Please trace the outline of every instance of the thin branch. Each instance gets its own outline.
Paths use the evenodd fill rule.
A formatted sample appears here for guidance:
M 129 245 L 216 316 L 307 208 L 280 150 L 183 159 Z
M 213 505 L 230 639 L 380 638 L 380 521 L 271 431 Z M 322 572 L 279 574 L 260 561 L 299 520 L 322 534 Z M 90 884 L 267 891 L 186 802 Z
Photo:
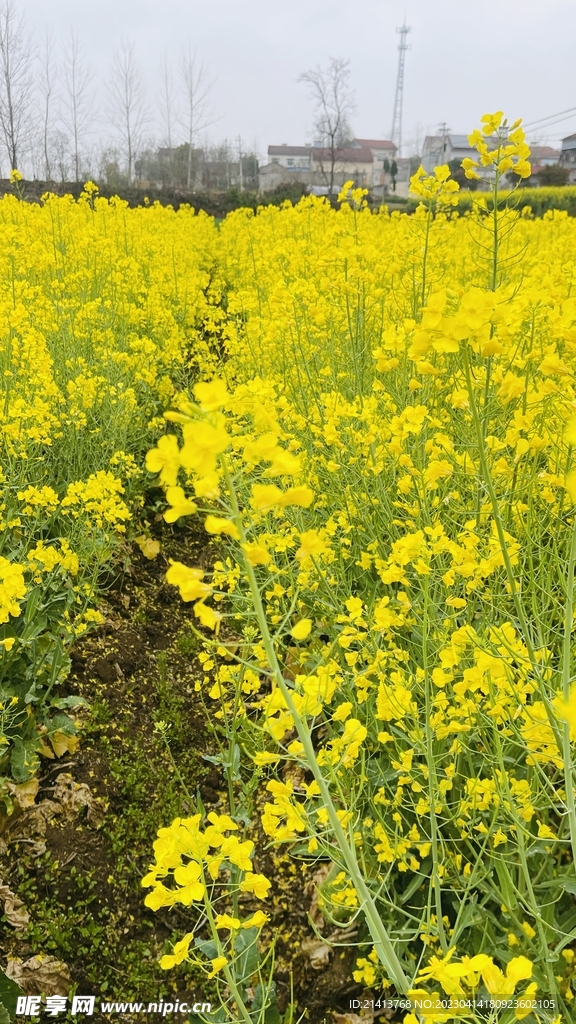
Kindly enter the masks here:
M 136 57 L 134 45 L 126 40 L 122 40 L 119 46 L 113 50 L 108 87 L 109 104 L 108 111 L 111 122 L 118 133 L 124 147 L 128 181 L 132 184 L 135 161 L 143 143 L 145 129 L 148 121 L 145 87 Z

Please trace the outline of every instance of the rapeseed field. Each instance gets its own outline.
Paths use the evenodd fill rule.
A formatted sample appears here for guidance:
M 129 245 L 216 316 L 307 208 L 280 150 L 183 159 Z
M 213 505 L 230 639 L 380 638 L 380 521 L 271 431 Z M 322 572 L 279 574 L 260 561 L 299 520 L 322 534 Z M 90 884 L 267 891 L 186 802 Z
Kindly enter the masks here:
M 458 188 L 445 168 L 414 174 L 411 191 L 422 201 L 413 215 L 369 210 L 362 190 L 345 185 L 336 210 L 324 198 L 230 214 L 220 227 L 189 210 L 129 209 L 87 190 L 80 203 L 49 197 L 37 208 L 10 197 L 0 202 L 4 386 L 2 582 L 5 762 L 23 785 L 35 774 L 38 757 L 76 745 L 73 708 L 57 698 L 70 640 L 93 621 L 98 568 L 133 537 L 152 558 L 158 552 L 146 529 L 145 487 L 161 484 L 167 523 L 192 516 L 219 551 L 211 569 L 171 560 L 165 578 L 193 608 L 202 642 L 195 685 L 222 740 L 218 763 L 227 782 L 227 804 L 206 815 L 203 807 L 159 830 L 144 888 L 148 908 L 185 907 L 190 925 L 160 965 L 170 971 L 191 960 L 219 991 L 221 1021 L 292 1021 L 293 1006 L 281 1017 L 274 1003 L 274 944 L 265 907 L 273 882 L 258 866 L 266 850 L 278 847 L 297 860 L 325 867 L 317 898 L 325 920 L 356 951 L 354 979 L 374 1019 L 390 1009 L 406 1024 L 524 1020 L 568 1024 L 574 997 L 576 903 L 574 580 L 576 557 L 576 225 L 566 213 L 552 210 L 539 220 L 517 207 L 503 175 L 528 176 L 529 154 L 519 122 L 509 126 L 498 111 L 471 136 L 479 157 L 464 168 L 471 178 L 480 164 L 494 169 L 491 202 L 481 193 L 468 214 L 457 216 Z M 169 721 L 156 727 L 170 745 Z

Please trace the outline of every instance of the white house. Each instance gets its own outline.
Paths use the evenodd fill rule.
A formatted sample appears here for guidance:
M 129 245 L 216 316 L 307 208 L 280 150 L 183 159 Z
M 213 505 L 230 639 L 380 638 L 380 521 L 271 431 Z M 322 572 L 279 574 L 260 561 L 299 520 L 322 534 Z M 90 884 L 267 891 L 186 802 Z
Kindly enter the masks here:
M 561 150 L 559 160 L 559 164 L 569 169 L 569 184 L 576 184 L 576 133 L 562 139 Z
M 288 146 L 285 144 L 279 145 L 273 145 L 268 147 L 269 162 L 294 172 L 301 171 L 307 171 L 310 169 L 311 157 L 311 147 Z
M 531 154 L 529 158 L 532 166 L 533 173 L 537 173 L 543 166 L 550 166 L 558 164 L 560 157 L 560 151 L 548 146 L 531 145 Z
M 447 164 L 456 159 L 460 162 L 465 158 L 477 159 L 477 152 L 469 143 L 466 135 L 448 133 L 450 134 L 426 136 L 424 142 L 421 161 L 426 173 L 432 173 L 435 166 Z
M 260 168 L 259 186 L 261 191 L 269 191 L 281 184 L 296 182 L 313 187 L 322 187 L 329 184 L 331 169 L 331 152 L 329 148 L 316 145 L 307 147 L 282 145 L 268 146 L 268 163 Z M 386 159 L 391 163 L 396 153 L 396 146 L 388 140 L 354 139 L 348 146 L 337 150 L 334 166 L 334 187 L 339 188 L 346 180 L 353 179 L 356 184 L 369 188 L 384 184 L 384 163 Z

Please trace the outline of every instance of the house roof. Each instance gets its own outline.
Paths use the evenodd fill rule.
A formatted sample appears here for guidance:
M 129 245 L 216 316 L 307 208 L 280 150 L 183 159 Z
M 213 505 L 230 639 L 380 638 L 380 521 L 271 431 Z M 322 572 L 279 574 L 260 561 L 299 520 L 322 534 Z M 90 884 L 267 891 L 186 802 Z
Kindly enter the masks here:
M 462 149 L 468 149 L 472 148 L 468 140 L 468 136 L 464 134 L 450 134 L 448 137 L 453 148 Z
M 466 148 L 468 151 L 470 147 L 466 143 L 466 147 L 457 144 L 448 136 L 444 137 L 440 136 L 427 136 L 424 141 L 422 151 L 424 155 L 434 156 L 439 159 L 446 154 L 448 150 L 460 150 Z
M 571 149 L 576 148 L 576 134 L 572 134 L 562 139 L 562 150 Z
M 536 162 L 539 160 L 548 159 L 558 159 L 561 152 L 549 146 L 533 146 L 531 149 L 531 159 Z
M 268 145 L 268 156 L 278 156 L 282 155 L 289 156 L 309 156 L 311 151 L 311 147 L 301 146 L 289 146 L 285 144 L 280 145 Z
M 397 147 L 391 140 L 383 140 L 363 139 L 357 138 L 353 140 L 354 148 L 363 148 L 387 150 L 392 150 L 396 151 Z
M 452 149 L 461 149 L 470 150 L 471 148 L 467 135 L 461 134 L 454 134 L 450 133 L 444 137 L 440 135 L 426 136 L 424 143 L 424 150 L 429 152 L 441 149 L 445 139 Z
M 371 150 L 367 148 L 360 148 L 349 147 L 342 149 L 336 149 L 335 154 L 336 162 L 365 163 L 373 164 L 373 156 Z M 322 160 L 326 161 L 331 159 L 331 150 L 327 148 L 314 147 L 312 150 L 313 155 L 316 160 Z

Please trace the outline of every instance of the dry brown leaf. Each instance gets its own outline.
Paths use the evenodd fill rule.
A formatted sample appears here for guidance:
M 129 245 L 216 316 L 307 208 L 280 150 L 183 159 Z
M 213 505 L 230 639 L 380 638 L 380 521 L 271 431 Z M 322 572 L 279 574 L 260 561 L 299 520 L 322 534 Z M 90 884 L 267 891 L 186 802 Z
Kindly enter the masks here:
M 83 808 L 87 807 L 87 818 L 92 824 L 97 825 L 102 821 L 107 805 L 99 798 L 95 799 L 87 784 L 76 782 L 69 773 L 62 773 L 56 777 L 56 784 L 53 791 L 54 801 L 56 801 L 57 813 L 63 812 L 67 819 L 71 820 L 77 816 Z
M 377 1015 L 374 1011 L 369 1011 L 364 1015 L 359 1015 L 351 1011 L 342 1014 L 334 1012 L 333 1017 L 335 1024 L 372 1024 L 372 1023 Z M 377 1011 L 380 1016 L 382 1011 Z
M 22 819 L 18 826 L 22 831 L 22 825 L 25 824 L 25 831 L 30 834 L 44 836 L 46 833 L 46 825 L 54 816 L 60 812 L 60 805 L 54 801 L 46 799 L 33 806 Z
M 46 851 L 46 844 L 44 840 L 47 824 L 61 809 L 61 805 L 49 800 L 43 800 L 39 804 L 35 804 L 24 811 L 13 827 L 10 828 L 9 842 L 12 843 L 25 841 L 30 856 L 41 856 Z M 4 843 L 5 850 L 8 847 Z
M 93 803 L 93 797 L 87 784 L 76 782 L 69 773 L 61 773 L 56 778 L 56 783 L 53 792 L 53 799 L 59 804 L 66 818 L 71 819 L 76 817 L 84 807 L 90 809 Z
M 39 954 L 25 961 L 9 957 L 5 971 L 6 975 L 18 984 L 25 995 L 67 995 L 72 984 L 68 966 L 54 957 L 43 954 Z
M 315 970 L 321 970 L 329 965 L 331 951 L 331 947 L 317 938 L 311 938 L 303 941 L 301 945 L 302 952 L 306 954 L 309 958 L 311 967 Z
M 298 790 L 303 788 L 306 779 L 305 772 L 299 765 L 292 762 L 287 762 L 282 771 L 282 775 L 284 782 L 292 784 L 294 790 Z
M 7 787 L 9 792 L 18 807 L 23 810 L 34 805 L 35 798 L 37 794 L 39 786 L 39 779 L 33 779 L 23 783 L 16 783 L 8 782 Z
M 29 914 L 24 908 L 23 901 L 11 891 L 8 886 L 0 883 L 0 901 L 4 908 L 4 913 L 9 924 L 16 930 L 22 930 L 29 924 Z
M 44 841 L 47 825 L 55 816 L 62 815 L 66 821 L 73 821 L 83 809 L 87 807 L 87 820 L 98 827 L 106 811 L 106 803 L 100 798 L 94 798 L 88 786 L 83 783 L 77 783 L 69 773 L 61 773 L 57 776 L 53 792 L 53 799 L 45 799 L 38 803 L 28 804 L 22 813 L 9 829 L 9 843 L 26 841 L 31 855 L 40 855 L 45 852 L 46 845 Z
M 332 862 L 324 862 L 318 869 L 307 884 L 305 888 L 305 895 L 311 896 L 311 902 L 309 912 L 310 917 L 314 925 L 318 931 L 322 931 L 325 921 L 321 910 L 319 906 L 319 901 L 321 886 L 326 880 L 333 866 Z
M 87 819 L 94 826 L 99 826 L 104 819 L 109 802 L 100 797 L 97 797 L 88 808 Z

